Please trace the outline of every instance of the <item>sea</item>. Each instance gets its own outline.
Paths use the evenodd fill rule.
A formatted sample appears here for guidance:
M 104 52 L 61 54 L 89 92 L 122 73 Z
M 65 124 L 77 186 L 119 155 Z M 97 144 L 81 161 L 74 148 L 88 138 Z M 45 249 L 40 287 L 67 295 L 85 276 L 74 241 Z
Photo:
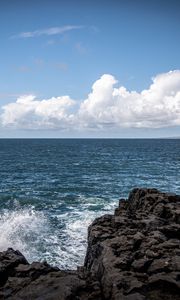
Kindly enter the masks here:
M 136 187 L 153 187 L 162 191 L 180 194 L 180 139 L 0 139 L 0 251 L 4 251 L 9 247 L 20 250 L 30 262 L 35 261 L 46 261 L 63 269 L 74 269 L 83 264 L 87 245 L 87 228 L 95 218 L 105 214 L 112 214 L 120 198 L 127 198 L 130 191 Z

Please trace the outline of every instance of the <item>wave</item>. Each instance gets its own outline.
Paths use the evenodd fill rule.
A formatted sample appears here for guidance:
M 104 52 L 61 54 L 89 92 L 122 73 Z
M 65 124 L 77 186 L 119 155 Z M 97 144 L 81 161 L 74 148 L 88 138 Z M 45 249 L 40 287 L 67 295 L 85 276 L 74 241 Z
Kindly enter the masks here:
M 58 266 L 63 269 L 76 269 L 77 265 L 82 265 L 87 247 L 87 229 L 90 224 L 95 218 L 103 213 L 111 212 L 117 202 L 115 201 L 105 205 L 102 199 L 90 198 L 88 200 L 80 197 L 79 205 L 73 206 L 69 205 L 67 211 L 63 212 L 58 209 L 58 205 L 51 210 L 38 211 L 34 207 L 30 206 L 24 209 L 17 207 L 12 210 L 6 209 L 1 210 L 0 217 L 0 251 L 4 251 L 9 247 L 20 250 L 30 262 L 35 261 L 41 261 L 45 260 L 49 263 Z
M 42 236 L 47 234 L 46 226 L 47 220 L 43 213 L 35 211 L 33 208 L 29 208 L 25 209 L 19 209 L 14 211 L 6 210 L 1 211 L 0 222 L 0 251 L 6 250 L 9 246 L 19 250 L 26 255 L 27 259 L 31 259 L 31 257 L 38 260 L 38 247 L 39 243 L 42 238 Z

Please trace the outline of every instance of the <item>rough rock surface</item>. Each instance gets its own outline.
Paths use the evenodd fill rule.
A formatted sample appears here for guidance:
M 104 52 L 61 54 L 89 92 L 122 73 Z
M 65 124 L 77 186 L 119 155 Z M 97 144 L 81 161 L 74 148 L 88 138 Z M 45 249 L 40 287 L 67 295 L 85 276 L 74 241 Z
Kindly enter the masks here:
M 114 215 L 105 215 L 95 220 L 89 228 L 88 233 L 88 246 L 84 266 L 77 269 L 77 271 L 62 271 L 57 268 L 49 266 L 46 262 L 42 263 L 37 262 L 29 264 L 21 253 L 12 249 L 0 253 L 0 299 L 35 299 L 44 300 L 48 299 L 71 300 L 143 300 L 147 299 L 151 300 L 176 300 L 180 299 L 180 196 L 172 194 L 162 193 L 155 189 L 134 189 L 130 194 L 128 200 L 121 199 Z

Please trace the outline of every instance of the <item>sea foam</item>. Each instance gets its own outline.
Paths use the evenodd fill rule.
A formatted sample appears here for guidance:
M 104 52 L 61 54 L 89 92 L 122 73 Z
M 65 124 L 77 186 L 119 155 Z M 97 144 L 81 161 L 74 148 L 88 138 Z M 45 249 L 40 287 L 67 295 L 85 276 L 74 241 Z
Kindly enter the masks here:
M 43 239 L 42 235 L 45 235 L 47 232 L 47 220 L 43 213 L 35 211 L 32 207 L 27 209 L 19 209 L 12 211 L 6 209 L 1 212 L 0 221 L 0 251 L 6 250 L 9 247 L 13 247 L 13 248 L 23 252 L 26 257 L 31 260 L 33 258 L 38 260 L 38 245 L 41 239 Z
M 64 213 L 59 211 L 52 215 L 46 214 L 45 212 L 34 210 L 36 209 L 30 206 L 25 209 L 17 208 L 12 211 L 7 209 L 2 210 L 0 216 L 0 251 L 3 251 L 10 247 L 17 249 L 23 253 L 29 262 L 36 261 L 42 261 L 46 260 L 50 264 L 59 266 L 62 269 L 76 269 L 77 266 L 83 264 L 85 254 L 87 245 L 87 231 L 88 227 L 95 217 L 99 216 L 101 212 L 90 208 L 95 208 L 98 203 L 101 202 L 100 199 L 91 198 L 88 203 L 81 198 L 82 203 L 78 206 L 74 207 L 69 206 L 68 212 Z M 112 211 L 117 202 L 115 201 L 105 207 L 104 203 L 99 203 L 104 206 L 101 211 L 104 213 Z

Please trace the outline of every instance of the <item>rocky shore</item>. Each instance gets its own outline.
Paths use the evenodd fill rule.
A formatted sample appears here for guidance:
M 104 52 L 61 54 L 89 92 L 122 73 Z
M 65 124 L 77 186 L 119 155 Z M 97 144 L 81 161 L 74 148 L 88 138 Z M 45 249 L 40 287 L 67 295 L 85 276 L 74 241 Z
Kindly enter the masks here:
M 46 262 L 42 263 L 36 262 L 29 264 L 24 256 L 17 250 L 10 249 L 0 253 L 0 299 L 7 299 L 70 300 L 143 300 L 147 299 L 152 300 L 180 300 L 180 196 L 172 194 L 162 193 L 155 189 L 134 189 L 129 195 L 128 200 L 122 199 L 119 202 L 119 206 L 115 211 L 114 215 L 105 215 L 95 220 L 88 230 L 88 246 L 84 266 L 77 268 L 77 271 L 63 271 L 49 265 Z

